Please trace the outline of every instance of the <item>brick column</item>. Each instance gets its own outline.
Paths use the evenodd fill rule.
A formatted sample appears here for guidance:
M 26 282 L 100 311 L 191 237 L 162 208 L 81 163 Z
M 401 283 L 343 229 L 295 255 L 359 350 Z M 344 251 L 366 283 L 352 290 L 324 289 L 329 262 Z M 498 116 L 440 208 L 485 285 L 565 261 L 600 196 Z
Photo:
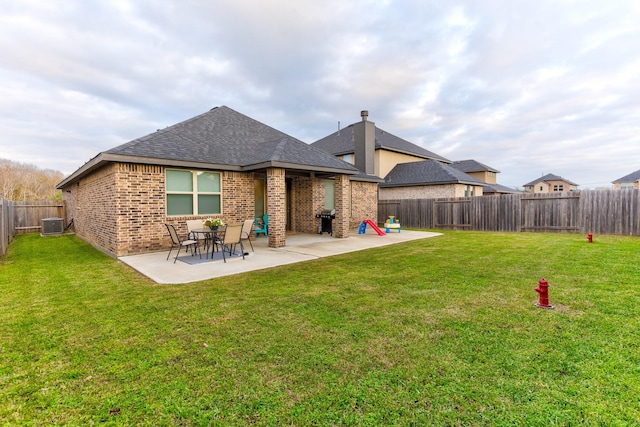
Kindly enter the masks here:
M 267 214 L 269 215 L 268 234 L 268 243 L 269 247 L 277 248 L 285 246 L 286 242 L 286 193 L 285 170 L 278 168 L 267 168 L 266 190 L 267 196 Z
M 337 238 L 344 238 L 349 237 L 350 207 L 351 207 L 350 194 L 350 182 L 347 175 L 335 175 L 335 201 L 336 217 L 333 226 L 333 236 Z

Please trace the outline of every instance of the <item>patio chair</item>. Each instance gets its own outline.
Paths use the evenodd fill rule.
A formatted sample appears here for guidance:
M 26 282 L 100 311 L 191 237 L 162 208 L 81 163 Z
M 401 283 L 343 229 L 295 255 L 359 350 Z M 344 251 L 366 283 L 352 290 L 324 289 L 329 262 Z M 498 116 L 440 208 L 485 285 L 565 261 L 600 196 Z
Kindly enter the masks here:
M 262 218 L 262 224 L 260 224 L 259 219 L 260 218 L 256 217 L 254 223 L 256 227 L 254 230 L 254 234 L 258 237 L 258 234 L 264 234 L 266 238 L 267 236 L 268 238 L 268 214 L 264 214 Z
M 171 247 L 167 259 L 168 260 L 174 247 L 177 246 L 178 250 L 174 262 L 175 263 L 179 255 L 181 249 L 184 247 L 188 249 L 190 247 L 194 247 L 194 252 L 192 256 L 197 252 L 199 252 L 198 244 L 198 240 L 186 239 L 182 240 L 176 231 L 174 226 L 170 224 L 165 224 L 168 230 L 171 240 Z M 201 259 L 201 252 L 200 257 Z
M 220 245 L 223 259 L 226 264 L 226 257 L 225 253 L 227 247 L 229 252 L 229 256 L 233 254 L 237 245 L 239 244 L 242 254 L 243 259 L 245 259 L 245 254 L 244 247 L 242 241 L 242 227 L 244 227 L 241 224 L 237 225 L 227 225 L 225 232 L 223 237 L 219 238 L 214 242 L 216 245 Z
M 241 238 L 243 240 L 245 240 L 249 242 L 253 253 L 254 251 L 253 246 L 250 238 L 253 226 L 253 220 L 249 219 L 248 219 L 246 220 L 245 220 L 242 227 Z
M 188 233 L 187 239 L 192 240 L 197 240 L 204 243 L 206 249 L 207 246 L 207 237 L 203 240 L 198 238 L 198 233 L 193 232 L 193 230 L 200 229 L 204 229 L 203 220 L 186 220 L 187 231 Z

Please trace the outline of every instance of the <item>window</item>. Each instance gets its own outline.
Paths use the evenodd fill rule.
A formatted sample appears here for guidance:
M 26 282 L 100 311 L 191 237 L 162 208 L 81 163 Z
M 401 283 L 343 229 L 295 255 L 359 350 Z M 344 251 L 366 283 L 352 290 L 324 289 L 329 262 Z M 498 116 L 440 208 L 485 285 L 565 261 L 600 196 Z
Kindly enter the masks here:
M 471 185 L 465 185 L 465 193 L 464 197 L 473 197 L 475 194 L 475 187 Z
M 353 154 L 347 154 L 342 157 L 342 160 L 351 164 L 354 164 Z
M 556 192 L 562 192 L 563 190 L 563 185 L 561 184 L 556 184 L 555 186 L 554 184 L 553 191 Z
M 325 180 L 324 185 L 325 205 L 325 209 L 330 210 L 335 209 L 335 182 L 332 180 Z
M 634 183 L 621 183 L 620 188 L 623 189 L 633 189 L 634 187 Z
M 221 173 L 181 170 L 166 170 L 166 207 L 167 215 L 171 216 L 182 215 L 204 215 L 221 214 Z

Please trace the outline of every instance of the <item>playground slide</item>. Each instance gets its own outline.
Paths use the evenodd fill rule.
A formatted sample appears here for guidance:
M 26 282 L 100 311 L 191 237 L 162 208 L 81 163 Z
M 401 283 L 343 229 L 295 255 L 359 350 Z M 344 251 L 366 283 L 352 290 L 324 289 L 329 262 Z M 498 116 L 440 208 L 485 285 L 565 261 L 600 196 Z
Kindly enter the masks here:
M 377 234 L 381 236 L 385 236 L 387 234 L 379 228 L 373 221 L 369 219 L 365 219 L 363 222 L 369 225 Z

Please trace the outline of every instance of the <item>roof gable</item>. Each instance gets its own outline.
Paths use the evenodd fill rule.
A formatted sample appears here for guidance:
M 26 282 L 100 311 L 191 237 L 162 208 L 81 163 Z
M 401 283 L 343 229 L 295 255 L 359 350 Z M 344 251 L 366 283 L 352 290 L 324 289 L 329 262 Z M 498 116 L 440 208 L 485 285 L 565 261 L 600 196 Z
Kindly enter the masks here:
M 451 161 L 441 156 L 419 146 L 381 129 L 376 126 L 375 131 L 375 149 L 384 149 L 427 159 L 433 159 L 447 163 L 451 163 Z M 355 149 L 354 136 L 353 128 L 354 124 L 352 124 L 347 127 L 318 140 L 311 144 L 311 145 L 335 156 L 354 153 Z
M 431 185 L 450 184 L 455 183 L 485 186 L 485 183 L 463 172 L 441 162 L 434 160 L 425 160 L 416 162 L 404 163 L 399 164 L 394 167 L 385 178 L 385 182 L 379 186 L 384 187 L 420 185 Z

